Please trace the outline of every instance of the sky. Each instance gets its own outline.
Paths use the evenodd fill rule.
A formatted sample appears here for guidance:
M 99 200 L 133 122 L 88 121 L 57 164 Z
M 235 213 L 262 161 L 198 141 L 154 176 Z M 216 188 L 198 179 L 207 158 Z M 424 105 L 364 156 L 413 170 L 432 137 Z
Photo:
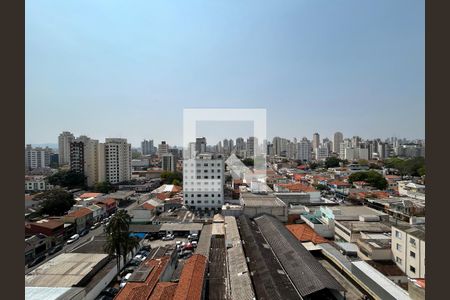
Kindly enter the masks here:
M 26 0 L 25 97 L 26 143 L 55 143 L 61 131 L 72 131 L 76 136 L 86 135 L 103 141 L 105 137 L 125 137 L 136 147 L 142 139 L 165 140 L 171 145 L 182 145 L 183 108 L 265 108 L 267 112 L 267 132 L 269 140 L 274 136 L 312 138 L 314 131 L 331 138 L 335 131 L 343 132 L 345 138 L 357 135 L 367 138 L 388 137 L 425 138 L 425 43 L 424 0 L 380 0 L 372 1 L 350 0 L 287 0 L 283 1 L 237 0 L 106 1 L 92 0 L 36 1 Z M 244 122 L 240 124 L 213 124 L 197 131 L 212 141 L 229 137 L 248 136 L 252 126 Z

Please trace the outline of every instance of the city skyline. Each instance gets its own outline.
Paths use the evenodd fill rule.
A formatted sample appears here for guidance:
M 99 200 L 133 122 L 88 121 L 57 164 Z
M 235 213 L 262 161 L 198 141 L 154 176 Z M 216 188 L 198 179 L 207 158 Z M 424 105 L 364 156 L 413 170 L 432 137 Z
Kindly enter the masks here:
M 60 132 L 67 130 L 101 139 L 108 137 L 125 137 L 135 146 L 144 138 L 152 138 L 156 141 L 165 140 L 170 144 L 182 144 L 182 112 L 184 108 L 267 108 L 267 136 L 309 137 L 316 131 L 324 137 L 332 138 L 334 131 L 371 138 L 397 136 L 411 139 L 425 137 L 424 111 L 424 1 L 380 1 L 372 2 L 348 1 L 324 5 L 319 2 L 287 1 L 283 7 L 274 2 L 262 4 L 252 1 L 226 6 L 219 2 L 202 5 L 198 2 L 154 3 L 141 2 L 135 6 L 122 6 L 117 2 L 100 3 L 86 2 L 81 5 L 70 2 L 39 1 L 26 3 L 26 109 L 25 143 L 37 144 L 53 142 Z

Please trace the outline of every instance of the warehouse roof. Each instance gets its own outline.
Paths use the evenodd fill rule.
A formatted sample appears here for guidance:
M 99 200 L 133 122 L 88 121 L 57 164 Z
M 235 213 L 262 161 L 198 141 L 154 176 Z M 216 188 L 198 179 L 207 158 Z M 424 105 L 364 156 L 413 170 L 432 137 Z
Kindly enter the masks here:
M 332 290 L 343 291 L 344 289 L 308 251 L 297 240 L 283 225 L 280 221 L 273 217 L 268 215 L 263 215 L 254 219 L 261 232 L 267 240 L 276 255 L 299 292 L 304 297 L 326 289 Z
M 163 223 L 161 226 L 160 231 L 198 231 L 202 230 L 203 226 L 203 224 L 199 223 Z
M 71 287 L 78 284 L 85 277 L 103 260 L 107 258 L 108 254 L 95 254 L 91 253 L 87 254 L 83 253 L 62 253 L 25 275 L 25 286 L 30 287 Z

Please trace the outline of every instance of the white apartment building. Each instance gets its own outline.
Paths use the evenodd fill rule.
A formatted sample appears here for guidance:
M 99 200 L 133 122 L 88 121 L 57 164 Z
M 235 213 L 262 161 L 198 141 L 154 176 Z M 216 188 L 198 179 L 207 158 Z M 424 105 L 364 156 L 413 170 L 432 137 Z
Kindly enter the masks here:
M 209 153 L 197 155 L 196 158 L 184 160 L 183 165 L 183 178 L 184 204 L 191 209 L 214 210 L 221 208 L 224 202 L 224 159 L 220 156 L 215 156 Z
M 311 142 L 305 137 L 300 141 L 298 142 L 297 147 L 297 160 L 304 161 L 311 161 Z
M 58 140 L 59 166 L 68 165 L 70 162 L 70 143 L 75 139 L 74 135 L 70 132 L 64 131 L 59 135 Z
M 316 160 L 321 161 L 322 161 L 329 157 L 329 151 L 328 147 L 327 147 L 323 145 L 319 145 L 316 149 L 315 147 L 315 156 Z
M 53 152 L 52 149 L 48 148 L 49 147 L 43 148 L 39 148 L 41 147 L 34 148 L 30 145 L 26 145 L 25 152 L 25 166 L 26 170 L 30 170 L 38 168 L 42 168 L 49 167 L 50 165 L 50 156 Z
M 401 270 L 410 278 L 425 278 L 425 226 L 414 226 L 394 225 L 392 228 L 392 237 L 391 247 L 394 261 Z
M 54 187 L 47 182 L 46 183 L 45 176 L 25 176 L 25 191 L 45 191 L 50 189 Z
M 127 144 L 127 139 L 117 138 L 106 138 L 104 143 L 99 144 L 98 150 L 99 181 L 106 181 L 115 184 L 121 182 L 131 180 L 131 156 L 132 158 L 131 149 L 131 144 Z
M 319 147 L 320 143 L 320 137 L 319 133 L 314 133 L 313 136 L 312 142 L 312 146 L 314 150 Z

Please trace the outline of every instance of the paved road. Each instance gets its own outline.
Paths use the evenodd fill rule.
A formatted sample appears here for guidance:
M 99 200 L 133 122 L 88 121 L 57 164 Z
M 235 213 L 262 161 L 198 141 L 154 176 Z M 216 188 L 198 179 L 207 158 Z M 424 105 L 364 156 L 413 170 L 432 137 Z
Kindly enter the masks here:
M 64 245 L 62 250 L 52 255 L 46 257 L 46 259 L 40 263 L 28 269 L 26 265 L 25 267 L 25 274 L 27 274 L 53 258 L 58 255 L 62 253 L 69 253 L 85 244 L 87 242 L 93 240 L 94 236 L 96 236 L 102 234 L 104 228 L 103 225 L 94 230 L 90 230 L 88 234 L 84 236 L 79 238 L 78 240 L 71 244 L 66 244 Z M 125 210 L 129 211 L 136 207 L 139 203 L 135 202 L 132 202 L 128 207 L 124 208 Z

